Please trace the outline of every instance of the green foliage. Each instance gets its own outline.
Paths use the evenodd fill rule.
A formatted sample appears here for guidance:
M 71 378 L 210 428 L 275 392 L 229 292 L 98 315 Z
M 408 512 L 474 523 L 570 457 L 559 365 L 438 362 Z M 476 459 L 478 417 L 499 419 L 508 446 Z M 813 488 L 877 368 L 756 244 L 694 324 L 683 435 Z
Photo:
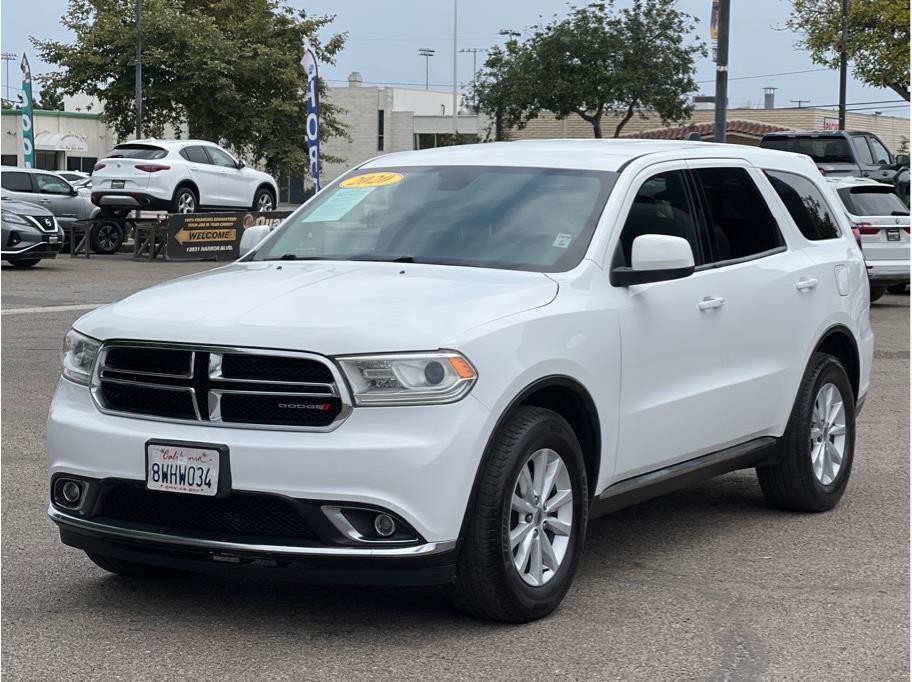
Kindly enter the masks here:
M 324 42 L 318 34 L 335 19 L 328 15 L 311 15 L 273 0 L 144 0 L 142 20 L 143 68 L 143 136 L 163 136 L 167 127 L 188 126 L 190 136 L 227 144 L 241 155 L 262 160 L 269 171 L 306 169 L 307 165 L 305 134 L 305 73 L 300 63 L 305 42 L 312 47 L 321 63 L 331 64 L 345 42 L 346 34 L 335 34 Z M 70 0 L 67 12 L 60 23 L 76 36 L 73 44 L 52 40 L 31 39 L 43 61 L 60 66 L 60 70 L 40 77 L 42 85 L 66 94 L 85 93 L 104 101 L 104 115 L 121 139 L 131 137 L 135 127 L 134 98 L 135 0 Z M 321 138 L 348 135 L 339 117 L 339 109 L 324 99 L 321 103 Z M 320 83 L 321 96 L 326 90 L 325 83 Z
M 34 109 L 64 111 L 64 106 L 63 97 L 61 93 L 46 85 L 34 100 L 33 105 Z
M 890 88 L 906 100 L 910 100 L 909 85 L 910 55 L 910 6 L 906 0 L 852 0 L 849 4 L 847 53 L 855 78 L 870 86 Z M 800 46 L 810 51 L 811 57 L 815 63 L 833 68 L 839 68 L 839 46 L 842 34 L 842 0 L 794 0 L 792 13 L 787 24 L 790 29 L 803 34 Z
M 521 127 L 547 109 L 561 118 L 576 114 L 592 125 L 594 137 L 602 137 L 601 122 L 603 114 L 611 112 L 622 116 L 613 133 L 617 138 L 626 124 L 638 112 L 649 110 L 658 114 L 664 123 L 684 120 L 690 113 L 689 95 L 698 89 L 693 75 L 695 58 L 707 54 L 703 43 L 687 41 L 697 19 L 677 10 L 676 0 L 635 0 L 630 8 L 616 11 L 612 2 L 596 2 L 583 7 L 571 7 L 568 17 L 532 28 L 532 34 L 523 42 L 509 40 L 503 49 L 495 48 L 490 52 L 476 92 L 480 108 L 494 118 L 501 140 L 503 128 Z

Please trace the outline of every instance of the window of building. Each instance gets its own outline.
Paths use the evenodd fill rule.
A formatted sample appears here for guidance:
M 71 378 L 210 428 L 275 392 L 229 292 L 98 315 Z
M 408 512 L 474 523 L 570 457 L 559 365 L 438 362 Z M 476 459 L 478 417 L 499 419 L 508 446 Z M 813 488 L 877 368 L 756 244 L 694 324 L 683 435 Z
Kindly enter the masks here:
M 840 234 L 837 224 L 825 199 L 812 182 L 796 174 L 777 171 L 766 171 L 767 176 L 798 228 L 805 238 L 815 241 L 836 238 Z
M 17 166 L 17 154 L 5 154 L 0 156 L 0 165 L 9 166 Z
M 57 152 L 53 151 L 36 150 L 35 155 L 35 168 L 46 170 L 57 170 Z
M 71 171 L 77 171 L 91 173 L 97 161 L 97 157 L 88 157 L 68 156 L 66 160 L 66 170 Z
M 720 167 L 716 168 L 701 168 L 694 171 L 694 176 L 706 200 L 707 219 L 713 246 L 713 262 L 719 262 L 750 257 L 779 248 L 784 244 L 777 225 L 762 195 L 747 171 L 742 168 Z
M 695 213 L 687 189 L 685 171 L 672 171 L 652 176 L 640 186 L 624 225 L 620 239 L 620 247 L 625 266 L 632 266 L 631 255 L 633 242 L 638 236 L 652 234 L 680 237 L 689 241 L 694 254 L 695 264 L 700 265 L 702 261 Z
M 19 172 L 11 171 L 0 174 L 0 184 L 2 188 L 10 191 L 23 192 L 32 192 L 33 190 L 29 174 L 24 172 Z
M 378 151 L 384 151 L 384 110 L 380 109 L 378 112 L 378 120 L 377 147 Z

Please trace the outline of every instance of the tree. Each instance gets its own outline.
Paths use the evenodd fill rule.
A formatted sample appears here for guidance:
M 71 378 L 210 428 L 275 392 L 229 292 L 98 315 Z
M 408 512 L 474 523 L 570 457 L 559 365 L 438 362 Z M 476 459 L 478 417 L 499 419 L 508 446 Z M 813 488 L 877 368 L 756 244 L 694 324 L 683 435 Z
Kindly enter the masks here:
M 48 86 L 44 86 L 33 104 L 34 109 L 64 111 L 64 106 L 63 98 L 60 92 L 55 90 Z
M 698 89 L 693 75 L 695 58 L 707 54 L 703 43 L 686 41 L 696 19 L 677 10 L 675 0 L 634 0 L 632 7 L 616 12 L 612 2 L 598 2 L 571 9 L 567 17 L 542 26 L 533 27 L 531 36 L 525 42 L 509 41 L 504 50 L 494 49 L 485 64 L 478 90 L 479 107 L 488 114 L 502 117 L 505 125 L 521 127 L 547 109 L 562 119 L 574 113 L 592 125 L 594 138 L 603 137 L 601 124 L 604 113 L 612 112 L 622 117 L 612 133 L 616 138 L 633 116 L 646 110 L 656 112 L 664 123 L 686 119 L 691 110 L 688 96 Z
M 854 77 L 869 86 L 890 88 L 906 100 L 910 101 L 910 56 L 910 4 L 901 0 L 853 0 L 849 5 L 847 55 L 852 64 Z M 839 64 L 839 46 L 842 34 L 842 0 L 794 0 L 793 9 L 787 24 L 789 29 L 804 34 L 799 46 L 809 50 L 813 62 L 836 69 Z
M 307 168 L 304 90 L 307 78 L 300 63 L 305 42 L 313 48 L 320 62 L 331 64 L 347 38 L 345 33 L 333 35 L 324 42 L 318 34 L 335 19 L 330 15 L 309 15 L 273 0 L 144 0 L 142 22 L 143 64 L 143 136 L 163 136 L 166 126 L 188 126 L 190 136 L 227 144 L 241 155 L 262 160 L 270 172 Z M 69 0 L 68 10 L 60 23 L 75 35 L 74 44 L 31 38 L 42 60 L 61 68 L 40 78 L 41 84 L 65 94 L 85 93 L 104 102 L 104 116 L 121 140 L 130 137 L 135 127 L 133 57 L 135 53 L 134 0 Z M 340 110 L 324 99 L 321 103 L 321 138 L 347 135 L 339 117 Z M 325 83 L 320 83 L 321 96 L 326 90 Z

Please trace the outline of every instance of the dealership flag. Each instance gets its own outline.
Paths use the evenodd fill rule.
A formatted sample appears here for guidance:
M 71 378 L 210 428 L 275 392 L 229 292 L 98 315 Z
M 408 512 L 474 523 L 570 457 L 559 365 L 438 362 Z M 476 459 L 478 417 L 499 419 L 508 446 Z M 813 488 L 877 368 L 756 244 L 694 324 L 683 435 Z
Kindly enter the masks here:
M 307 78 L 306 109 L 306 135 L 310 172 L 313 182 L 315 191 L 320 191 L 319 166 L 319 113 L 318 70 L 316 56 L 312 49 L 306 47 L 302 61 Z
M 30 68 L 26 57 L 24 53 L 21 63 L 21 68 L 23 76 L 23 83 L 22 87 L 24 98 L 21 110 L 23 136 L 22 140 L 24 164 L 25 168 L 30 168 L 34 167 L 34 148 L 33 115 L 32 86 Z

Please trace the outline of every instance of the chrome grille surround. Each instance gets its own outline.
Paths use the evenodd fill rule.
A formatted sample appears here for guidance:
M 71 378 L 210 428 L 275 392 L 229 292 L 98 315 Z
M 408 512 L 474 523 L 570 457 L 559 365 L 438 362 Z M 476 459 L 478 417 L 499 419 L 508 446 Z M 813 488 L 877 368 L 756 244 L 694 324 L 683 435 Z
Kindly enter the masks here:
M 89 388 L 95 406 L 103 413 L 137 419 L 242 429 L 318 432 L 329 432 L 339 427 L 352 412 L 352 402 L 341 373 L 329 358 L 313 353 L 262 348 L 248 348 L 124 340 L 104 341 L 95 361 Z M 221 400 L 226 395 L 283 396 L 291 399 L 306 398 L 321 398 L 340 401 L 340 409 L 332 421 L 325 425 L 299 425 L 259 423 L 239 421 L 222 421 Z M 311 361 L 324 366 L 332 378 L 332 382 L 312 382 L 226 377 L 222 374 L 222 360 L 227 355 L 243 355 Z M 125 410 L 108 407 L 102 392 L 103 382 L 123 386 L 134 386 L 178 393 L 189 396 L 193 405 L 194 418 L 178 418 Z M 118 349 L 137 349 L 182 351 L 191 354 L 187 372 L 171 373 L 106 367 L 106 360 L 110 352 Z M 202 413 L 196 387 L 188 385 L 167 385 L 168 379 L 190 382 L 196 378 L 197 356 L 202 353 L 209 354 L 206 380 L 217 382 L 216 386 L 207 386 L 205 400 L 206 412 Z M 268 385 L 272 387 L 288 386 L 289 390 L 256 390 L 257 385 Z

